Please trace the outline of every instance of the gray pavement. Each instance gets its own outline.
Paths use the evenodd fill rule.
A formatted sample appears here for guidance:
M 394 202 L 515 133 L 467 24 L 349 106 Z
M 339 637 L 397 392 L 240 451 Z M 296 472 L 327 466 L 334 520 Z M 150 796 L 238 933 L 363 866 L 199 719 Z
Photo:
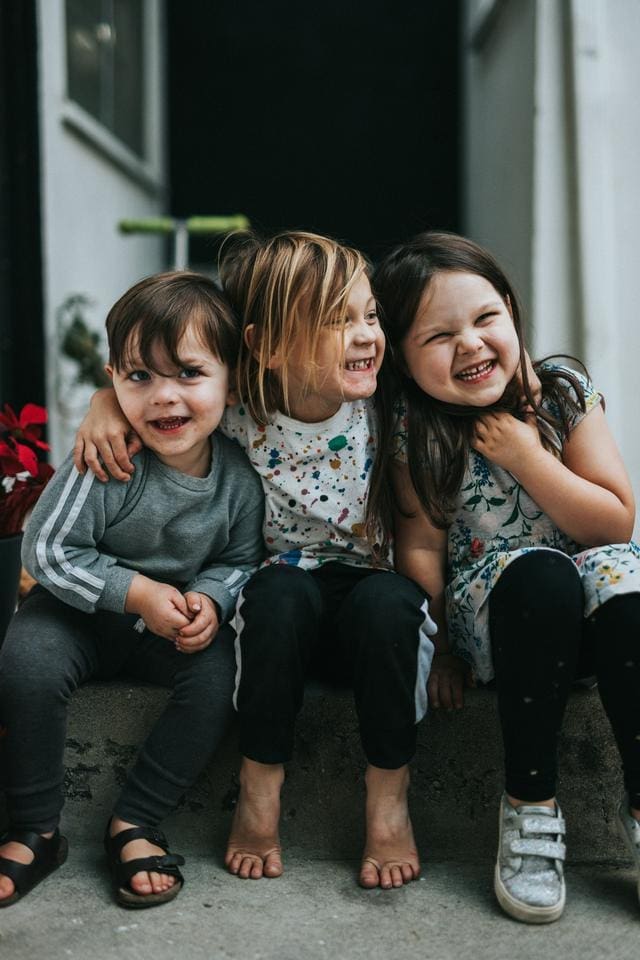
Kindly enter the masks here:
M 20 903 L 0 912 L 0 957 L 4 960 L 166 960 L 179 956 L 194 960 L 315 960 L 386 957 L 428 960 L 593 960 L 633 960 L 640 956 L 640 915 L 634 875 L 628 868 L 600 863 L 596 865 L 574 864 L 568 866 L 568 904 L 563 919 L 547 927 L 528 927 L 504 917 L 494 903 L 491 882 L 492 863 L 426 862 L 422 879 L 399 891 L 361 891 L 355 881 L 357 862 L 290 858 L 285 876 L 277 880 L 243 881 L 230 877 L 214 859 L 189 855 L 184 892 L 171 904 L 144 911 L 125 911 L 114 904 L 100 848 L 74 845 L 67 864 Z

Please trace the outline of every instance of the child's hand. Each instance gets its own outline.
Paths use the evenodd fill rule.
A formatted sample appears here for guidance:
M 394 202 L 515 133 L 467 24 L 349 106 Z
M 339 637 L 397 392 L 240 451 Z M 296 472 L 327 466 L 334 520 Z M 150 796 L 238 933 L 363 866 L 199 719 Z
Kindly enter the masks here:
M 533 453 L 543 449 L 534 414 L 527 414 L 524 422 L 505 412 L 486 414 L 477 418 L 474 428 L 472 446 L 487 459 L 510 472 L 517 471 L 518 466 Z
M 91 405 L 78 430 L 74 447 L 74 463 L 79 473 L 84 474 L 88 467 L 101 482 L 107 482 L 109 478 L 108 474 L 119 481 L 128 481 L 135 468 L 130 458 L 141 450 L 142 444 L 139 437 L 131 431 L 130 425 L 122 413 L 112 388 L 106 388 L 96 392 L 92 398 Z
M 154 581 L 138 573 L 133 579 L 128 592 L 125 607 L 127 612 L 136 613 L 143 619 L 146 626 L 153 633 L 175 642 L 180 631 L 189 625 L 193 616 L 182 593 L 171 585 Z
M 195 592 L 188 592 L 184 597 L 191 617 L 193 618 L 189 624 L 181 629 L 176 638 L 176 648 L 181 652 L 190 654 L 206 648 L 214 638 L 219 628 L 219 619 L 216 605 L 207 595 Z
M 442 708 L 449 710 L 454 708 L 459 709 L 463 707 L 463 691 L 465 687 L 475 687 L 469 664 L 456 655 L 448 653 L 435 653 L 428 683 L 429 704 L 435 709 Z

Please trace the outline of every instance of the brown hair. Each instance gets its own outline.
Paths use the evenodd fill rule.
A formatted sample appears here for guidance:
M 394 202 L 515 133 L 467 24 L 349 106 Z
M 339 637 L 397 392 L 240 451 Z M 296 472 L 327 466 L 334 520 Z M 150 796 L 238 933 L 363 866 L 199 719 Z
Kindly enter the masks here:
M 454 510 L 468 460 L 474 420 L 488 408 L 458 406 L 441 402 L 425 393 L 405 373 L 399 355 L 403 341 L 415 318 L 422 297 L 437 273 L 457 271 L 474 274 L 485 278 L 509 307 L 520 346 L 519 369 L 498 403 L 491 406 L 490 410 L 507 410 L 515 415 L 521 414 L 522 394 L 537 416 L 542 443 L 554 453 L 559 454 L 549 435 L 556 431 L 563 439 L 567 437 L 572 414 L 585 409 L 584 393 L 578 378 L 570 372 L 543 368 L 541 360 L 533 366 L 541 383 L 543 397 L 552 400 L 553 415 L 536 403 L 527 375 L 524 337 L 519 303 L 513 287 L 492 255 L 469 239 L 451 233 L 430 231 L 423 233 L 391 252 L 376 269 L 373 280 L 374 290 L 381 303 L 383 324 L 395 362 L 391 374 L 381 379 L 382 441 L 390 458 L 393 426 L 392 398 L 402 391 L 406 399 L 408 421 L 407 456 L 410 475 L 420 502 L 436 526 L 446 527 Z
M 368 269 L 367 261 L 361 253 L 328 238 L 310 233 L 290 231 L 263 240 L 251 233 L 235 234 L 222 248 L 219 269 L 224 290 L 242 323 L 243 331 L 252 326 L 251 344 L 241 341 L 237 369 L 237 387 L 241 399 L 256 422 L 265 423 L 273 411 L 289 412 L 289 388 L 286 358 L 294 346 L 304 359 L 307 387 L 315 386 L 315 359 L 322 328 L 332 324 L 344 324 L 349 293 L 356 282 Z M 286 359 L 275 374 L 268 366 L 276 354 Z
M 179 344 L 187 329 L 193 327 L 202 343 L 223 363 L 233 369 L 236 363 L 240 336 L 239 325 L 224 296 L 209 277 L 186 271 L 175 271 L 150 276 L 140 281 L 128 290 L 113 306 L 107 316 L 106 325 L 109 348 L 109 362 L 118 370 L 127 369 L 139 358 L 149 369 L 154 370 L 153 347 L 160 343 L 176 366 L 181 366 Z

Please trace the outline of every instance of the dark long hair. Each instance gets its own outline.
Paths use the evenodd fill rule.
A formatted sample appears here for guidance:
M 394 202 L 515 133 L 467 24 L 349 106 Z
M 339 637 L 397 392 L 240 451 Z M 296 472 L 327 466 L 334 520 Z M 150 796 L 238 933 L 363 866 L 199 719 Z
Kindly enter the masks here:
M 585 409 L 584 393 L 579 378 L 569 371 L 548 369 L 541 360 L 533 365 L 541 384 L 543 398 L 551 401 L 554 414 L 544 410 L 536 400 L 527 376 L 525 346 L 518 298 L 505 274 L 490 253 L 470 240 L 452 233 L 430 231 L 421 234 L 392 251 L 377 267 L 373 276 L 373 287 L 380 304 L 383 323 L 393 361 L 380 381 L 379 414 L 381 422 L 381 441 L 387 454 L 387 467 L 392 457 L 393 399 L 404 394 L 408 419 L 407 460 L 411 478 L 420 502 L 434 524 L 442 528 L 447 527 L 456 504 L 468 460 L 475 418 L 489 411 L 507 411 L 522 417 L 523 400 L 536 414 L 542 443 L 558 456 L 557 435 L 563 440 L 568 436 L 572 415 Z M 406 373 L 401 355 L 402 343 L 416 316 L 421 299 L 437 273 L 455 271 L 479 275 L 490 283 L 510 310 L 520 349 L 519 369 L 498 402 L 490 407 L 460 406 L 444 403 L 424 393 Z M 377 508 L 385 521 L 388 515 L 387 505 L 382 501 Z

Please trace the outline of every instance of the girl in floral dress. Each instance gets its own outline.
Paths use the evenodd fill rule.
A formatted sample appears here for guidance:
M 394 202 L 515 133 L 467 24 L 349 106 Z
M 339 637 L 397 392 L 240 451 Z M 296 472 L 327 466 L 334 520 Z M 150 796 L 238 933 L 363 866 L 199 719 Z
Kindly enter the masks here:
M 517 301 L 506 277 L 491 255 L 467 239 L 446 233 L 425 233 L 391 253 L 375 272 L 374 287 L 383 307 L 389 345 L 396 351 L 404 399 L 388 427 L 398 511 L 396 526 L 396 568 L 423 586 L 432 597 L 430 611 L 440 627 L 429 687 L 432 705 L 461 706 L 463 683 L 495 679 L 505 752 L 505 791 L 500 804 L 500 842 L 493 884 L 504 911 L 525 922 L 542 923 L 558 919 L 565 905 L 563 821 L 555 796 L 557 740 L 572 680 L 583 671 L 594 673 L 621 754 L 626 791 L 618 810 L 618 829 L 640 869 L 640 549 L 630 541 L 635 517 L 632 489 L 604 416 L 602 399 L 585 375 L 547 360 L 531 365 L 525 350 Z

